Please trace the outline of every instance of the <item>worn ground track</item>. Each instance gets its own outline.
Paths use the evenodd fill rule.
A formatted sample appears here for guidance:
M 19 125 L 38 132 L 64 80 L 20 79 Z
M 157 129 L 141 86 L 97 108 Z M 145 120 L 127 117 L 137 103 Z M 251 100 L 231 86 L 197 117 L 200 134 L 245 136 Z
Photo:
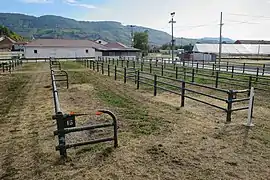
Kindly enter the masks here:
M 179 97 L 167 93 L 159 94 L 156 98 L 147 89 L 135 90 L 133 81 L 124 85 L 122 81 L 114 81 L 112 77 L 107 77 L 95 72 L 80 68 L 75 69 L 76 64 L 72 63 L 67 66 L 74 66 L 74 70 L 68 70 L 71 78 L 71 85 L 70 90 L 62 90 L 60 96 L 64 111 L 87 112 L 100 108 L 108 108 L 117 112 L 119 120 L 119 148 L 114 150 L 105 145 L 90 146 L 70 151 L 70 159 L 65 163 L 61 162 L 55 148 L 56 143 L 52 133 L 56 126 L 51 117 L 53 113 L 53 107 L 50 83 L 49 64 L 29 65 L 28 72 L 39 72 L 33 74 L 17 72 L 14 76 L 25 74 L 29 75 L 29 80 L 17 90 L 6 114 L 1 114 L 0 121 L 0 179 L 6 180 L 15 179 L 49 179 L 127 179 L 141 180 L 150 179 L 232 179 L 268 179 L 270 172 L 270 144 L 269 133 L 270 127 L 268 119 L 270 111 L 269 101 L 262 103 L 264 101 L 256 101 L 257 105 L 255 109 L 255 128 L 248 132 L 241 124 L 244 119 L 245 113 L 234 116 L 238 120 L 230 125 L 223 125 L 222 120 L 222 114 L 208 109 L 190 101 L 188 106 L 183 109 L 179 109 Z M 0 103 L 6 95 L 1 92 L 0 97 Z M 4 82 L 6 77 L 0 77 L 1 82 Z M 79 120 L 78 123 L 86 123 Z

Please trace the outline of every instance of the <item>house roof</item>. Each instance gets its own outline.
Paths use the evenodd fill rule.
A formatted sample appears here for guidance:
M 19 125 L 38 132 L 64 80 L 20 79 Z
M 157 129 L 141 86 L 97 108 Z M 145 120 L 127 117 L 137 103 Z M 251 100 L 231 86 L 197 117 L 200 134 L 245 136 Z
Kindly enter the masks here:
M 105 46 L 109 49 L 112 50 L 116 50 L 131 51 L 140 51 L 140 50 L 135 48 L 129 47 L 121 43 L 117 42 L 113 43 L 109 43 L 103 46 Z
M 223 44 L 222 47 L 222 54 L 242 55 L 258 55 L 256 54 L 265 55 L 269 55 L 270 53 L 270 44 Z M 217 54 L 219 53 L 219 44 L 195 44 L 193 50 L 193 52 L 212 53 Z
M 89 47 L 102 51 L 140 51 L 137 49 L 128 47 L 120 43 L 116 43 L 118 44 L 117 47 L 112 45 L 107 47 L 108 46 L 97 43 L 93 41 L 87 40 L 76 40 L 58 39 L 36 39 L 38 40 L 34 40 L 25 45 L 25 47 L 71 47 L 69 48 L 76 47 L 83 47 L 81 48 Z M 110 43 L 113 44 L 115 43 Z
M 264 40 L 239 40 L 235 41 L 235 44 L 270 44 L 270 41 Z
M 88 40 L 76 40 L 58 39 L 38 39 L 31 42 L 24 46 L 29 47 L 85 47 L 100 48 L 104 48 L 103 46 L 95 42 Z
M 105 45 L 106 47 L 111 48 L 115 48 L 124 49 L 128 48 L 128 47 L 118 42 L 114 42 L 116 43 L 109 43 Z
M 1 36 L 0 39 L 0 41 L 2 41 L 6 39 L 7 39 L 12 43 L 16 43 L 16 41 L 11 38 L 7 36 Z

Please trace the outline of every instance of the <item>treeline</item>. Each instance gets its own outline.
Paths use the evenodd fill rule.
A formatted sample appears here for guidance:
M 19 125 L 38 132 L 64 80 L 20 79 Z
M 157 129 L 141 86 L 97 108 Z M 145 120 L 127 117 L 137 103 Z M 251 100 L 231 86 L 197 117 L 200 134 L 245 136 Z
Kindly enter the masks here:
M 3 35 L 7 36 L 16 41 L 21 41 L 25 39 L 21 36 L 15 33 L 6 27 L 1 25 L 0 26 L 0 36 L 4 36 Z
M 174 46 L 174 50 L 180 49 L 184 49 L 185 51 L 189 52 L 193 50 L 193 45 L 191 44 L 187 45 L 182 45 L 184 46 L 178 45 Z M 163 50 L 171 50 L 171 44 L 166 44 L 162 45 L 160 49 Z

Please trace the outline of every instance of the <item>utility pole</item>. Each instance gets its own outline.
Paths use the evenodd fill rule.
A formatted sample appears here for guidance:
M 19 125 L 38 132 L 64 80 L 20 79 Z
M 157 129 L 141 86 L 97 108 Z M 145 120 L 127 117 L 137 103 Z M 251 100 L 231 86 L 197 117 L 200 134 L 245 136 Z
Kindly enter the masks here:
M 174 21 L 175 12 L 172 12 L 171 14 L 172 18 L 171 21 L 168 22 L 171 23 L 172 38 L 171 43 L 171 47 L 172 59 L 172 63 L 174 60 L 174 37 L 173 32 L 174 26 L 173 26 L 175 22 L 176 24 L 176 21 Z
M 220 22 L 220 31 L 219 46 L 219 71 L 220 69 L 221 58 L 222 52 L 222 26 L 224 25 L 223 22 L 223 14 L 221 11 Z
M 134 32 L 133 28 L 136 27 L 134 25 L 130 25 L 131 29 L 131 47 L 134 47 Z

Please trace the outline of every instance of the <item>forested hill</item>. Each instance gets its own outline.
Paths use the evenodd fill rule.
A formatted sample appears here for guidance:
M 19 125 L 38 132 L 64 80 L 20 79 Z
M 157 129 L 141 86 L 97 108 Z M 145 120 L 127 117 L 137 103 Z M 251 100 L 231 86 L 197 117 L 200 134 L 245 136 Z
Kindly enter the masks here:
M 100 21 L 96 22 L 82 21 L 78 21 L 71 19 L 58 16 L 48 15 L 38 17 L 21 14 L 9 13 L 0 13 L 0 24 L 5 26 L 24 37 L 33 38 L 53 38 L 76 39 L 86 39 L 95 40 L 100 38 L 109 41 L 116 41 L 121 42 L 128 45 L 131 43 L 131 26 L 125 26 L 118 22 L 110 21 Z M 134 32 L 139 31 L 148 31 L 150 44 L 156 45 L 160 45 L 168 43 L 171 41 L 171 37 L 168 33 L 161 31 L 144 27 L 136 26 L 133 28 Z M 187 39 L 185 38 L 181 40 L 177 38 L 176 44 L 182 43 L 183 45 L 191 43 L 195 43 L 201 40 L 195 39 Z
M 22 41 L 24 38 L 21 36 L 15 33 L 6 27 L 5 27 L 1 25 L 0 26 L 0 36 L 4 35 L 9 37 L 16 41 Z

